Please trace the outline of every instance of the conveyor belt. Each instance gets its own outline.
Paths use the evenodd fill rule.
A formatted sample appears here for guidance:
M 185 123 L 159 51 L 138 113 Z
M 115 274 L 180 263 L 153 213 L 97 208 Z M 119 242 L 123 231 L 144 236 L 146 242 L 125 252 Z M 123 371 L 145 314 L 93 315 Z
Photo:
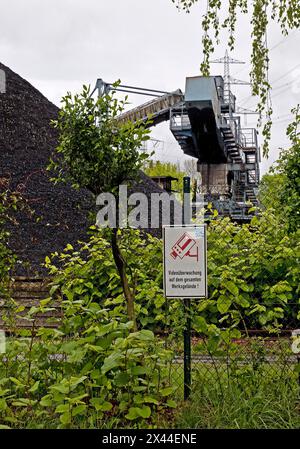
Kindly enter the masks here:
M 141 120 L 146 122 L 149 117 L 151 117 L 151 125 L 148 126 L 154 126 L 164 121 L 169 120 L 170 116 L 170 108 L 182 102 L 184 98 L 183 94 L 179 88 L 177 91 L 169 93 L 149 101 L 137 107 L 118 116 L 117 120 L 120 122 L 124 122 L 129 121 L 135 122 Z

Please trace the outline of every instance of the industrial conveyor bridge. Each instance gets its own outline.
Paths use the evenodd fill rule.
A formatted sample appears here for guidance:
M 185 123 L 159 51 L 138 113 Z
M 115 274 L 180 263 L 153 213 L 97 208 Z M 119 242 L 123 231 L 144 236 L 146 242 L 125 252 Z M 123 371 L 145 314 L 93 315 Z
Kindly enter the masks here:
M 250 218 L 248 211 L 251 205 L 257 205 L 257 192 L 259 181 L 259 172 L 260 154 L 256 128 L 242 128 L 240 115 L 236 111 L 236 99 L 232 92 L 224 87 L 224 79 L 220 76 L 213 76 L 207 77 L 198 76 L 186 78 L 185 94 L 179 89 L 172 92 L 167 92 L 130 86 L 121 85 L 116 87 L 98 78 L 94 92 L 98 89 L 98 94 L 102 95 L 110 90 L 116 90 L 128 93 L 137 93 L 153 97 L 152 99 L 122 114 L 118 118 L 119 122 L 134 121 L 146 122 L 148 127 L 155 126 L 164 121 L 169 121 L 171 131 L 184 153 L 197 159 L 198 170 L 201 174 L 201 184 L 198 189 L 204 197 L 204 203 L 212 202 L 221 215 L 227 215 L 238 220 L 246 220 Z

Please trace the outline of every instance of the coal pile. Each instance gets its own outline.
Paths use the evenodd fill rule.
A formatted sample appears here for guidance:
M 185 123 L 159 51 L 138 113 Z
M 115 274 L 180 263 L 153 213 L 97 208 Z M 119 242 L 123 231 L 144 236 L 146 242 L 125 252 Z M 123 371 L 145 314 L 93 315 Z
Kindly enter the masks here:
M 43 274 L 44 270 L 41 266 L 46 256 L 56 251 L 61 251 L 69 243 L 74 245 L 77 241 L 86 239 L 89 225 L 89 212 L 95 211 L 95 204 L 92 194 L 85 189 L 75 190 L 69 185 L 60 184 L 54 185 L 50 180 L 50 176 L 46 169 L 48 165 L 50 156 L 57 145 L 57 132 L 50 124 L 51 120 L 56 118 L 59 110 L 56 106 L 46 99 L 41 93 L 25 80 L 5 66 L 0 63 L 0 69 L 5 71 L 7 80 L 6 93 L 0 95 L 0 185 L 9 185 L 10 189 L 20 191 L 34 213 L 30 213 L 26 210 L 18 213 L 17 223 L 9 225 L 11 234 L 10 245 L 21 261 L 17 268 L 17 275 L 26 275 Z M 135 191 L 142 191 L 148 195 L 152 192 L 163 192 L 151 179 L 142 174 L 142 179 Z M 154 230 L 155 235 L 160 235 L 160 230 Z

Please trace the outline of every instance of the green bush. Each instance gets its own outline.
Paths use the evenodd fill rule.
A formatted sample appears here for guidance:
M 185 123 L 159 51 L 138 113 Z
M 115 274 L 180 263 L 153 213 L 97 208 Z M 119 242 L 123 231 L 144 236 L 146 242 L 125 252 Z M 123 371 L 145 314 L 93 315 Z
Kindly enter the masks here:
M 19 337 L 11 337 L 8 342 L 7 352 L 0 357 L 0 422 L 2 426 L 9 426 L 17 428 L 49 428 L 53 427 L 72 428 L 149 427 L 158 425 L 159 416 L 176 405 L 169 397 L 173 391 L 169 381 L 169 365 L 172 354 L 163 348 L 161 343 L 150 330 L 132 331 L 133 322 L 123 322 L 92 299 L 87 299 L 82 296 L 80 300 L 65 299 L 62 306 L 64 317 L 59 329 L 41 328 L 35 332 L 34 325 L 35 313 L 41 310 L 51 312 L 50 299 L 42 301 L 41 307 L 31 309 L 32 331 L 21 331 Z
M 165 416 L 173 418 L 172 408 L 176 405 L 172 398 L 174 389 L 171 362 L 173 354 L 163 346 L 163 339 L 153 333 L 168 332 L 172 338 L 170 347 L 179 352 L 182 332 L 185 323 L 181 301 L 165 301 L 162 289 L 162 245 L 160 240 L 135 230 L 122 229 L 121 249 L 126 261 L 127 274 L 134 297 L 139 331 L 132 332 L 132 323 L 127 320 L 126 307 L 119 276 L 112 258 L 110 244 L 105 231 L 94 229 L 88 242 L 82 242 L 77 252 L 70 244 L 62 254 L 54 254 L 46 259 L 46 264 L 53 279 L 49 298 L 42 301 L 39 307 L 32 308 L 27 318 L 32 326 L 32 330 L 19 332 L 19 338 L 11 337 L 8 342 L 7 353 L 0 357 L 0 414 L 2 426 L 19 427 L 133 427 L 158 426 Z M 193 329 L 206 337 L 199 346 L 209 355 L 234 358 L 236 349 L 233 340 L 239 337 L 251 327 L 259 327 L 270 332 L 276 332 L 290 323 L 297 325 L 299 318 L 299 233 L 287 234 L 270 210 L 254 218 L 250 224 L 238 225 L 227 219 L 214 218 L 208 226 L 208 267 L 209 299 L 192 302 Z M 61 305 L 62 313 L 58 329 L 45 328 L 35 329 L 36 312 L 51 312 L 58 301 Z M 257 376 L 265 377 L 257 369 L 247 372 L 234 369 L 231 365 L 229 384 L 234 380 L 231 388 L 240 388 L 245 377 L 249 385 L 244 391 L 250 386 L 258 391 Z M 252 367 L 259 364 L 261 353 L 254 351 Z M 238 396 L 233 389 L 225 401 Z
M 287 235 L 284 227 L 280 225 L 276 216 L 269 210 L 253 218 L 250 224 L 239 225 L 234 223 L 227 218 L 213 220 L 210 224 L 208 230 L 208 270 L 209 300 L 199 302 L 198 309 L 202 320 L 206 320 L 207 324 L 211 324 L 228 329 L 237 328 L 247 333 L 247 329 L 256 328 L 265 329 L 269 331 L 276 331 L 281 328 L 290 328 L 297 327 L 299 320 L 299 276 L 300 268 L 299 264 L 300 248 L 299 232 Z
M 299 232 L 286 235 L 285 229 L 278 221 L 275 215 L 269 210 L 252 219 L 251 223 L 242 225 L 234 223 L 228 218 L 215 218 L 208 224 L 208 276 L 209 296 L 206 300 L 192 301 L 192 312 L 196 329 L 205 333 L 208 325 L 218 328 L 237 329 L 246 332 L 251 328 L 259 328 L 277 332 L 282 327 L 297 327 L 299 319 L 299 261 L 300 251 Z M 60 292 L 69 299 L 92 298 L 122 318 L 126 315 L 125 303 L 118 274 L 112 259 L 110 244 L 105 232 L 92 229 L 93 233 L 88 243 L 83 243 L 76 253 L 70 244 L 62 254 L 54 254 L 52 260 L 47 257 L 47 266 L 54 278 L 51 293 Z M 166 301 L 163 294 L 162 275 L 162 245 L 161 240 L 132 229 L 122 229 L 121 248 L 126 260 L 128 279 L 135 298 L 135 308 L 139 327 L 157 331 L 163 330 L 181 333 L 183 326 L 183 308 L 180 300 Z
M 82 298 L 87 300 L 92 299 L 108 309 L 114 316 L 118 315 L 122 320 L 126 320 L 126 305 L 118 273 L 113 260 L 109 238 L 104 230 L 97 230 L 91 227 L 92 235 L 88 243 L 82 243 L 78 252 L 74 250 L 70 244 L 62 254 L 55 253 L 51 259 L 47 257 L 46 264 L 50 274 L 54 277 L 50 294 L 54 296 L 59 292 L 61 296 L 75 301 Z M 180 300 L 169 302 L 163 296 L 162 241 L 150 235 L 145 235 L 140 230 L 124 229 L 119 231 L 122 235 L 120 246 L 126 262 L 128 279 L 135 298 L 135 311 L 139 328 L 145 328 L 158 331 L 166 329 L 175 323 L 177 328 L 182 329 L 182 309 Z
M 0 192 L 0 300 L 7 299 L 9 298 L 9 289 L 11 273 L 16 261 L 16 257 L 9 248 L 8 245 L 9 233 L 6 226 L 10 218 L 11 211 L 16 210 L 19 200 L 18 196 L 14 194 L 8 190 L 3 190 L 5 191 Z

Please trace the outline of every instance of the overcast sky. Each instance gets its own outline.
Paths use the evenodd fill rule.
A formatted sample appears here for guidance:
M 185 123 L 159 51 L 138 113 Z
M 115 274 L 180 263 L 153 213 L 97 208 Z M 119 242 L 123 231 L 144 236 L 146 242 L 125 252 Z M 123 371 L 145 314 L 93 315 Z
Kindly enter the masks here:
M 194 7 L 191 14 L 179 13 L 170 0 L 10 0 L 5 2 L 0 0 L 0 60 L 39 89 L 50 100 L 59 105 L 61 96 L 68 91 L 74 92 L 81 89 L 82 84 L 95 84 L 97 77 L 109 82 L 119 79 L 125 84 L 170 91 L 179 88 L 184 89 L 186 76 L 198 75 L 202 57 L 201 44 L 201 18 L 204 11 L 201 5 Z M 292 33 L 288 38 L 283 38 L 277 26 L 272 26 L 268 39 L 271 50 L 271 65 L 270 80 L 274 82 L 273 98 L 274 114 L 274 127 L 269 160 L 262 163 L 263 172 L 278 155 L 278 148 L 287 144 L 285 129 L 289 122 L 290 110 L 300 101 L 300 65 L 299 56 L 300 38 L 299 31 Z M 244 60 L 246 64 L 231 67 L 232 75 L 245 80 L 249 80 L 250 54 L 250 18 L 243 17 L 239 21 L 237 47 L 232 57 Z M 152 132 L 153 137 L 164 142 L 158 145 L 156 158 L 178 162 L 184 158 L 166 123 L 158 126 Z M 250 96 L 250 87 L 238 85 L 233 89 L 244 108 L 255 108 L 255 101 Z M 214 57 L 223 57 L 226 47 L 224 34 L 221 46 L 216 48 Z M 211 74 L 223 74 L 223 66 L 213 65 Z M 133 96 L 129 99 L 135 105 L 149 99 Z M 247 127 L 255 124 L 255 116 L 248 116 Z

